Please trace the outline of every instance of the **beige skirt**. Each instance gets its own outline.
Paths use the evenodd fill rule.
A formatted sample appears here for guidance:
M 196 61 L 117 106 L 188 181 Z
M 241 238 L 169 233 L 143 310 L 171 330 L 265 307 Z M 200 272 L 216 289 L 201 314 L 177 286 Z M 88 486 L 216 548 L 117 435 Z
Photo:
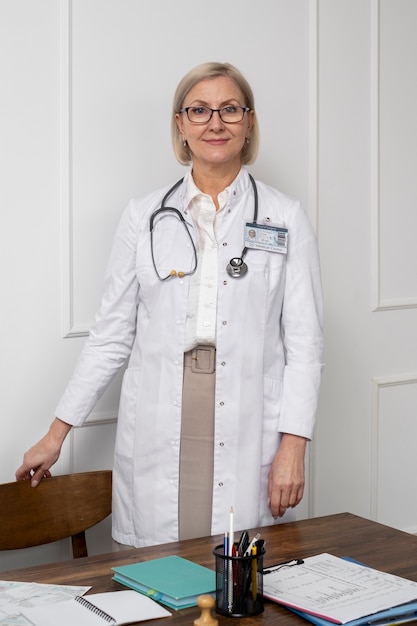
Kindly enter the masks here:
M 181 540 L 211 535 L 213 476 L 214 454 L 214 408 L 215 386 L 215 348 L 208 346 L 199 346 L 185 354 L 182 408 L 179 493 L 179 539 Z

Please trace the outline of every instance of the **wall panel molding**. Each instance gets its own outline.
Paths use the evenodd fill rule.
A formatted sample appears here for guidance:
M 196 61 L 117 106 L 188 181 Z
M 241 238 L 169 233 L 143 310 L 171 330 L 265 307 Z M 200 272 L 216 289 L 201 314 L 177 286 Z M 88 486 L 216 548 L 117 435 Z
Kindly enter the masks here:
M 379 120 L 379 0 L 371 0 L 371 35 L 370 39 L 371 51 L 371 80 L 370 84 L 371 88 L 371 113 L 370 117 L 371 125 L 371 152 L 370 177 L 371 199 L 371 239 L 372 261 L 372 298 L 374 311 L 381 310 L 380 295 L 380 270 L 379 257 L 380 253 L 379 238 Z
M 74 253 L 73 244 L 73 197 L 72 190 L 73 186 L 72 163 L 72 0 L 60 0 L 60 129 L 61 179 L 60 183 L 61 191 L 61 270 L 62 334 L 64 338 L 83 337 L 88 335 L 90 323 L 80 323 L 75 321 L 74 308 L 73 257 Z
M 317 234 L 319 229 L 318 198 L 318 149 L 319 126 L 318 103 L 318 40 L 319 36 L 318 27 L 318 0 L 311 0 L 309 4 L 309 215 Z
M 372 382 L 371 425 L 371 486 L 370 503 L 371 519 L 397 527 L 398 525 L 382 519 L 379 502 L 384 498 L 384 490 L 386 491 L 385 498 L 395 508 L 395 499 L 398 495 L 403 503 L 403 494 L 414 494 L 414 472 L 409 476 L 410 484 L 404 484 L 396 476 L 392 477 L 393 483 L 400 483 L 400 488 L 393 494 L 390 488 L 384 481 L 382 477 L 382 462 L 387 462 L 388 455 L 381 442 L 383 431 L 384 426 L 382 415 L 384 407 L 381 397 L 382 393 L 387 390 L 401 391 L 401 387 L 406 391 L 405 387 L 417 385 L 417 373 L 374 378 Z M 390 420 L 393 429 L 398 431 L 398 440 L 403 441 L 404 437 L 401 431 L 401 425 L 396 422 L 394 414 Z M 417 518 L 413 524 L 401 530 L 417 534 Z M 399 459 L 394 450 L 390 455 L 396 468 L 398 468 Z M 407 439 L 415 442 L 415 433 L 409 431 Z
M 309 217 L 318 236 L 319 232 L 319 207 L 318 160 L 319 123 L 318 102 L 318 55 L 319 33 L 318 0 L 310 0 L 309 5 Z M 306 461 L 306 465 L 308 469 L 306 479 L 306 492 L 305 496 L 309 499 L 306 507 L 307 513 L 309 518 L 314 517 L 314 503 L 316 500 L 314 496 L 315 484 L 315 473 L 314 460 L 316 456 L 314 452 L 315 444 L 314 437 L 309 446 Z
M 381 99 L 380 85 L 381 63 L 381 43 L 380 39 L 381 33 L 381 0 L 371 0 L 371 35 L 370 39 L 371 51 L 371 150 L 371 176 L 370 180 L 371 190 L 371 239 L 372 261 L 372 311 L 384 311 L 417 308 L 417 297 L 405 298 L 387 298 L 382 296 L 381 281 L 381 232 L 380 171 L 381 144 L 380 107 Z
M 111 410 L 105 411 L 101 411 L 93 412 L 84 423 L 81 427 L 76 429 L 72 428 L 69 434 L 69 457 L 68 461 L 69 465 L 68 472 L 75 472 L 80 471 L 76 462 L 76 444 L 75 442 L 76 434 L 91 429 L 105 426 L 116 425 L 118 420 L 118 416 L 117 412 Z

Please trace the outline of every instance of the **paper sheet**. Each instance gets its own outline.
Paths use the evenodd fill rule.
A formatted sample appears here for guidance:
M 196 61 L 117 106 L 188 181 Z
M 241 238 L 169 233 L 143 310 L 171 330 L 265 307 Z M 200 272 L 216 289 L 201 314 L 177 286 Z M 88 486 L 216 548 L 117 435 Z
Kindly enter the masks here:
M 86 586 L 71 586 L 21 582 L 13 581 L 0 581 L 0 626 L 27 626 L 31 623 L 21 614 L 21 607 L 28 608 L 58 602 L 72 598 L 78 595 L 82 595 L 92 587 Z

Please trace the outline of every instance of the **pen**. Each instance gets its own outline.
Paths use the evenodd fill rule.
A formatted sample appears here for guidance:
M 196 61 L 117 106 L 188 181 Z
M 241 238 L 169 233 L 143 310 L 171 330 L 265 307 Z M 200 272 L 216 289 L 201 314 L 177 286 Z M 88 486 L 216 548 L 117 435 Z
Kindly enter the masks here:
M 228 534 L 226 531 L 224 534 L 223 548 L 224 546 L 224 555 L 227 556 L 228 556 L 229 552 L 229 543 Z
M 234 601 L 235 599 L 238 603 L 239 601 L 240 592 L 239 585 L 239 576 L 238 563 L 235 561 L 232 562 L 233 579 Z M 233 545 L 232 553 L 232 557 L 236 557 L 237 555 L 236 547 L 237 546 Z
M 239 540 L 237 550 L 238 556 L 242 557 L 246 551 L 248 547 L 249 543 L 249 536 L 247 531 L 243 531 Z
M 223 565 L 223 604 L 225 611 L 228 607 L 228 563 L 225 557 Z M 223 548 L 224 556 L 228 556 L 229 545 L 228 534 L 226 531 L 224 534 Z
M 260 533 L 256 533 L 258 534 L 252 539 L 248 547 L 245 552 L 244 556 L 250 556 L 252 547 L 255 545 L 256 541 L 258 541 L 260 537 Z
M 265 541 L 264 539 L 258 539 L 255 543 L 255 545 L 257 549 L 257 554 L 263 554 L 264 551 Z
M 252 558 L 251 569 L 252 596 L 253 602 L 255 602 L 257 597 L 257 558 L 256 560 L 257 550 L 256 545 L 251 546 L 251 556 L 256 558 Z

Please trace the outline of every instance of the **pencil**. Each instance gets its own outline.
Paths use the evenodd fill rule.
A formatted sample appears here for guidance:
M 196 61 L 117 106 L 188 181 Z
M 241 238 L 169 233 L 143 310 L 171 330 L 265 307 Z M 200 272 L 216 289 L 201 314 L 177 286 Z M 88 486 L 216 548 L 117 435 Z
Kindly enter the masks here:
M 233 556 L 232 555 L 234 543 L 234 511 L 233 507 L 230 508 L 229 519 L 229 556 Z

